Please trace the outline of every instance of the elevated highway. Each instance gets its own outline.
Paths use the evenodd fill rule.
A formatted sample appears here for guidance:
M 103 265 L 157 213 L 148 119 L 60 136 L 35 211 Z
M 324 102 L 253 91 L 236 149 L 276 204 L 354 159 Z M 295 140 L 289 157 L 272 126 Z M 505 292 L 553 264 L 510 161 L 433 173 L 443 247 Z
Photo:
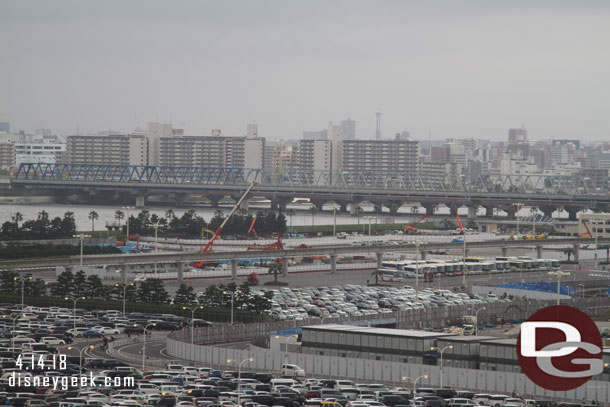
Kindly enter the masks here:
M 122 265 L 142 263 L 169 262 L 184 263 L 201 260 L 232 260 L 235 269 L 238 259 L 257 258 L 262 256 L 273 258 L 283 258 L 313 256 L 330 256 L 331 260 L 336 261 L 337 256 L 375 253 L 380 263 L 383 253 L 394 252 L 412 252 L 416 250 L 416 243 L 406 243 L 404 244 L 386 244 L 366 246 L 357 246 L 345 245 L 330 247 L 316 247 L 305 249 L 292 249 L 260 251 L 238 251 L 203 253 L 197 251 L 174 253 L 158 253 L 111 255 L 92 255 L 83 257 L 83 265 L 112 265 L 118 268 Z M 467 238 L 467 249 L 486 248 L 536 247 L 540 253 L 543 247 L 575 247 L 575 258 L 578 259 L 578 249 L 581 245 L 595 244 L 596 239 L 561 238 L 534 240 L 504 240 L 474 241 L 469 243 Z M 0 270 L 20 270 L 78 266 L 80 262 L 80 256 L 74 256 L 67 258 L 20 260 L 0 261 Z M 433 243 L 419 244 L 419 250 L 423 253 L 429 251 L 449 249 L 463 249 L 463 243 L 440 243 Z M 610 244 L 610 238 L 597 238 L 597 244 Z

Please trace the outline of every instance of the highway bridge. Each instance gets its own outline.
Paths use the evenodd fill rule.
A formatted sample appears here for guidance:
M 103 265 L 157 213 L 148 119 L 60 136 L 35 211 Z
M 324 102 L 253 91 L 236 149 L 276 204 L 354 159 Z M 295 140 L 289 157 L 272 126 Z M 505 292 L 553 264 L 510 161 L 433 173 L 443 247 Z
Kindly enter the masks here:
M 548 176 L 498 175 L 492 180 L 488 177 L 480 177 L 472 182 L 458 175 L 448 184 L 432 178 L 418 175 L 393 173 L 345 172 L 334 177 L 330 174 L 318 172 L 289 172 L 275 176 L 258 169 L 187 167 L 122 166 L 118 165 L 25 163 L 20 165 L 10 182 L 10 187 L 26 190 L 36 189 L 82 201 L 122 200 L 143 207 L 149 197 L 159 195 L 173 200 L 179 205 L 190 195 L 205 196 L 215 207 L 224 196 L 239 197 L 251 182 L 259 182 L 249 197 L 263 197 L 272 201 L 272 207 L 284 208 L 295 198 L 306 198 L 319 208 L 330 200 L 340 205 L 341 211 L 354 210 L 357 205 L 364 201 L 387 206 L 417 203 L 426 209 L 428 216 L 433 215 L 437 206 L 442 205 L 449 207 L 452 215 L 456 215 L 458 207 L 467 206 L 471 217 L 476 217 L 476 207 L 485 207 L 487 216 L 492 216 L 497 207 L 513 218 L 518 205 L 538 208 L 549 218 L 559 207 L 567 211 L 571 220 L 576 220 L 578 212 L 584 209 L 607 211 L 610 207 L 610 180 L 575 176 Z
M 425 253 L 429 251 L 463 248 L 463 243 L 433 243 L 419 244 L 411 242 L 403 244 L 387 244 L 364 246 L 343 245 L 331 247 L 316 247 L 305 249 L 291 249 L 262 251 L 239 251 L 203 253 L 198 252 L 158 253 L 111 255 L 92 255 L 83 257 L 83 265 L 111 265 L 119 270 L 123 264 L 166 263 L 176 262 L 180 271 L 188 262 L 202 260 L 232 260 L 233 276 L 236 275 L 237 260 L 263 256 L 271 258 L 283 258 L 313 256 L 330 256 L 331 262 L 331 272 L 336 269 L 336 257 L 342 255 L 366 254 L 375 253 L 379 265 L 384 253 L 414 252 L 418 247 L 422 254 L 421 258 L 425 258 Z M 467 238 L 467 249 L 495 247 L 502 248 L 503 252 L 516 247 L 534 247 L 538 249 L 539 258 L 543 247 L 571 247 L 575 248 L 574 259 L 578 260 L 578 248 L 583 245 L 590 244 L 610 244 L 610 238 L 587 239 L 577 238 L 559 238 L 535 240 L 504 240 L 474 241 L 469 243 Z M 72 267 L 80 265 L 80 256 L 74 256 L 66 258 L 0 261 L 0 270 L 18 270 L 39 269 L 59 267 Z

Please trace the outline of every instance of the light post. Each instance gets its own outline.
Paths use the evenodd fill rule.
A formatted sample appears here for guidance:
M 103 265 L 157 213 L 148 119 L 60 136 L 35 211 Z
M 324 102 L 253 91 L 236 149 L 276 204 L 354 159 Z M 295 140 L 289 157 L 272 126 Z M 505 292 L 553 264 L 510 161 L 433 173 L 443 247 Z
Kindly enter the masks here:
M 125 310 L 126 304 L 126 291 L 127 287 L 131 286 L 135 286 L 134 285 L 133 283 L 127 284 L 121 284 L 117 283 L 116 282 L 115 287 L 120 287 L 122 286 L 123 295 L 122 299 L 123 305 L 122 312 L 124 317 L 125 315 L 125 314 L 126 308 Z
M 463 264 L 462 283 L 464 289 L 465 291 L 467 286 L 466 283 L 466 274 L 468 269 L 466 263 L 466 231 L 467 230 L 463 229 Z
M 158 252 L 158 229 L 160 225 L 160 223 L 158 222 L 152 225 L 154 227 L 155 231 L 155 254 L 159 253 Z M 157 271 L 157 262 L 155 258 L 154 267 L 154 272 L 156 275 Z
M 126 206 L 125 206 L 121 208 L 126 211 L 126 236 L 128 239 L 129 235 L 129 228 L 130 210 L 135 208 L 134 207 Z
M 374 216 L 365 216 L 364 219 L 367 220 L 368 220 L 368 232 L 369 240 L 370 242 L 371 234 L 371 222 L 374 218 L 376 221 L 376 217 Z
M 419 376 L 414 380 L 413 385 L 413 399 L 415 398 L 416 390 L 416 385 L 419 379 L 428 379 L 428 375 L 421 375 L 423 376 Z
M 408 379 L 409 381 L 410 377 L 406 377 L 404 376 L 402 377 L 401 378 L 401 382 L 406 383 L 407 381 Z M 413 397 L 414 399 L 414 394 Z M 403 386 L 404 388 L 404 385 Z
M 516 216 L 517 230 L 517 235 L 519 235 L 519 217 L 518 213 L 522 205 L 521 204 L 517 204 L 515 205 L 517 208 Z
M 475 329 L 475 336 L 478 336 L 478 314 L 481 310 L 485 310 L 486 308 L 484 307 L 482 307 L 478 309 L 477 310 L 475 313 L 475 324 L 476 322 Z
M 285 344 L 284 351 L 286 354 L 287 357 L 287 345 L 289 341 L 290 338 L 295 337 L 293 338 L 298 338 L 298 335 L 289 335 L 285 337 L 284 346 Z M 280 337 L 279 335 L 275 335 L 275 339 L 280 339 Z M 280 344 L 280 353 L 281 351 L 281 342 Z
M 579 289 L 581 298 L 584 298 L 584 285 L 582 284 L 578 284 Z
M 416 273 L 416 285 L 415 289 L 416 293 L 416 301 L 420 300 L 419 299 L 418 295 L 419 289 L 419 263 L 418 265 L 419 259 L 418 261 L 419 253 L 419 249 L 420 243 L 418 240 L 415 244 L 416 248 L 415 259 Z
M 449 349 L 453 349 L 453 345 L 447 345 L 440 350 L 440 387 L 442 390 L 443 386 L 443 354 L 445 350 Z M 432 352 L 433 351 L 438 351 L 438 347 L 431 347 Z
M 32 280 L 32 276 L 27 276 L 22 278 L 14 277 L 15 282 L 16 281 L 21 281 L 21 295 L 22 299 L 21 304 L 21 309 L 23 312 L 24 308 L 24 288 L 25 282 L 29 280 L 30 281 Z M 82 256 L 81 258 L 81 264 L 82 262 Z
M 156 323 L 151 323 L 147 325 L 146 325 L 143 330 L 143 334 L 144 338 L 143 337 L 142 357 L 142 373 L 144 373 L 145 369 L 145 362 L 146 358 L 145 354 L 146 350 L 146 331 L 149 326 L 156 326 Z M 132 326 L 137 327 L 137 323 Z
M 73 235 L 74 238 L 76 238 L 80 239 L 80 269 L 82 272 L 83 266 L 83 255 L 84 239 L 86 238 L 90 238 L 91 236 L 83 234 L 79 234 L 77 235 Z
M 238 385 L 237 392 L 238 390 L 237 403 L 238 407 L 240 406 L 241 394 L 241 368 L 244 362 L 252 362 L 255 360 L 252 358 L 246 358 L 239 363 L 238 368 L 238 377 L 239 377 L 238 381 Z M 228 358 L 227 363 L 231 363 L 234 361 Z
M 560 305 L 560 286 L 561 278 L 565 276 L 569 276 L 571 274 L 567 272 L 563 272 L 559 270 L 558 271 L 554 271 L 548 272 L 548 275 L 557 277 L 557 305 Z
M 11 317 L 7 315 L 2 315 L 2 318 L 5 318 L 12 319 L 12 327 L 13 327 L 12 331 L 11 346 L 13 346 L 13 341 L 14 337 L 15 327 L 16 320 L 22 317 L 25 317 L 25 314 L 20 314 L 14 317 Z
M 87 350 L 88 349 L 94 349 L 94 345 L 90 345 L 90 346 L 83 347 L 83 348 L 79 350 L 79 370 L 83 371 L 82 370 L 82 358 L 83 352 Z M 69 350 L 77 349 L 78 348 L 70 347 L 72 346 L 66 348 Z
M 182 309 L 185 310 L 190 310 L 192 315 L 191 320 L 191 344 L 194 344 L 194 315 L 195 311 L 199 309 L 203 309 L 205 307 L 201 306 L 191 307 L 183 306 Z
M 235 293 L 241 294 L 243 292 L 240 290 L 236 290 L 238 291 L 230 291 L 232 292 L 223 291 L 223 294 L 228 295 L 230 294 L 231 298 L 231 325 L 235 324 L 234 323 L 234 299 Z
M 83 296 L 84 297 L 66 297 L 63 299 L 67 301 L 69 300 L 73 301 L 73 320 L 74 336 L 76 336 L 76 304 L 78 301 L 79 300 L 84 300 L 87 298 Z

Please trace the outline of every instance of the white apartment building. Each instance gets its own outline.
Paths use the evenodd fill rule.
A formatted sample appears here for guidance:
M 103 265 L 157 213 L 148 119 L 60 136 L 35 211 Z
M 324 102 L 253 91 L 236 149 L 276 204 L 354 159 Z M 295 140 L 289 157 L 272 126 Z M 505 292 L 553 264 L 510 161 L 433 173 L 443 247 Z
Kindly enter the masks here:
M 397 138 L 393 140 L 343 140 L 342 147 L 342 171 L 355 172 L 361 171 L 368 172 L 401 173 L 414 175 L 418 174 L 420 169 L 419 150 L 419 145 L 417 141 Z
M 147 159 L 148 165 L 155 166 L 161 165 L 160 156 L 160 148 L 161 138 L 173 136 L 172 125 L 167 123 L 148 122 L 147 127 L 146 136 L 148 140 L 148 155 Z
M 6 142 L 0 142 L 0 169 L 7 169 L 12 168 L 16 166 L 16 151 L 14 143 Z
M 331 159 L 331 142 L 327 139 L 301 139 L 299 146 L 299 167 L 302 178 L 312 181 L 318 178 L 318 176 L 323 175 L 326 179 L 330 176 L 332 168 Z
M 48 142 L 44 142 L 25 143 L 15 143 L 15 150 L 16 164 L 17 166 L 23 163 L 54 163 L 58 161 L 57 157 L 66 151 L 66 144 L 62 143 Z
M 108 135 L 98 136 L 76 135 L 67 137 L 66 151 L 67 163 L 108 164 L 119 165 L 147 165 L 148 161 L 148 140 L 146 136 L 139 134 L 131 134 L 129 135 Z

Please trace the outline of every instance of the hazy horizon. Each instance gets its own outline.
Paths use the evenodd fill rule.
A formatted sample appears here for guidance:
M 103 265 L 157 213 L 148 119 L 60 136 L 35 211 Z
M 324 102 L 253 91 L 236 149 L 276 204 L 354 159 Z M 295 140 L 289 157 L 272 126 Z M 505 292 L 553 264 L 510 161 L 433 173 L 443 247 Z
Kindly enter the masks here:
M 349 117 L 355 121 L 358 138 L 372 138 L 375 131 L 375 111 L 382 111 L 382 133 L 385 138 L 408 129 L 416 140 L 475 137 L 497 141 L 506 140 L 508 128 L 526 126 L 532 139 L 566 138 L 592 140 L 609 140 L 610 124 L 605 118 L 605 108 L 610 105 L 610 58 L 606 44 L 610 34 L 610 4 L 604 1 L 574 2 L 565 1 L 461 2 L 344 1 L 167 1 L 163 0 L 109 1 L 0 1 L 0 51 L 4 57 L 0 69 L 0 121 L 10 121 L 12 130 L 32 131 L 43 126 L 61 134 L 74 134 L 78 125 L 81 133 L 108 129 L 127 132 L 150 121 L 170 122 L 190 135 L 209 135 L 212 129 L 221 129 L 226 136 L 243 135 L 248 122 L 257 121 L 260 137 L 298 139 L 304 130 L 320 130 Z

